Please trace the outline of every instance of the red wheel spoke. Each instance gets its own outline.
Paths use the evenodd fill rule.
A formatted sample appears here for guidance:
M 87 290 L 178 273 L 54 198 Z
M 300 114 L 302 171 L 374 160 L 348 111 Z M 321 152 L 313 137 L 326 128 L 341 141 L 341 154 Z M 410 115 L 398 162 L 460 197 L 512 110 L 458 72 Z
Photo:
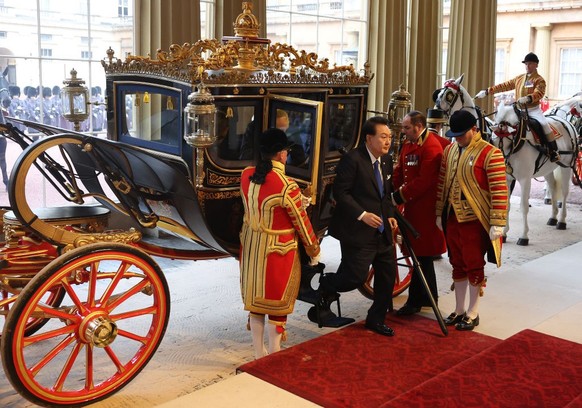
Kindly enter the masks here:
M 153 306 L 145 308 L 113 315 L 113 314 L 109 316 L 115 321 L 141 316 L 149 314 L 156 314 L 157 312 L 157 306 L 153 305 Z
M 145 287 L 149 282 L 148 280 L 144 278 L 137 284 L 117 298 L 110 304 L 107 305 L 107 310 L 110 312 L 114 310 L 115 308 Z
M 113 293 L 119 282 L 123 277 L 131 265 L 127 263 L 123 263 L 119 268 L 117 272 L 107 288 L 103 294 L 100 300 L 100 304 L 105 304 L 110 297 Z
M 140 336 L 136 334 L 128 332 L 124 330 L 118 330 L 118 336 L 122 336 L 139 342 L 145 345 L 148 339 L 148 338 L 144 336 Z
M 80 321 L 81 317 L 59 309 L 56 309 L 52 307 L 47 305 L 42 305 L 40 304 L 36 307 L 42 312 L 42 316 L 37 316 L 39 317 L 54 318 L 58 318 L 66 320 L 71 320 L 77 323 Z M 33 313 L 37 313 L 36 309 Z M 30 317 L 38 317 L 34 315 Z
M 70 372 L 72 367 L 84 345 L 83 343 L 76 343 L 67 360 L 55 384 L 54 389 L 61 391 L 65 381 Z
M 125 367 L 124 366 L 117 357 L 115 353 L 112 349 L 111 347 L 105 347 L 105 351 L 112 361 L 117 368 L 118 373 L 120 374 L 124 372 L 125 371 Z
M 70 297 L 72 301 L 77 307 L 81 314 L 85 314 L 87 313 L 87 309 L 85 305 L 81 301 L 78 297 L 76 293 L 69 283 L 65 280 L 63 280 L 62 283 L 67 293 Z
M 25 337 L 24 342 L 25 347 L 31 344 L 50 339 L 56 337 L 64 335 L 73 333 L 76 329 L 76 325 L 68 325 L 61 328 L 36 335 L 32 335 L 28 337 Z
M 6 298 L 4 297 L 8 295 L 6 294 L 8 293 L 4 292 L 2 297 L 4 298 L 1 300 L 0 301 L 0 307 L 2 307 L 4 311 L 5 310 L 9 310 L 9 304 L 10 304 L 16 300 L 18 296 L 12 296 L 8 298 Z
M 88 286 L 87 305 L 91 308 L 95 306 L 95 295 L 96 289 L 97 275 L 99 268 L 99 261 L 91 263 L 90 270 Z
M 89 345 L 86 348 L 86 363 L 85 372 L 86 370 L 85 389 L 90 390 L 94 388 L 93 369 L 94 364 L 93 363 L 93 347 Z
M 46 364 L 47 364 L 63 350 L 76 339 L 74 336 L 69 336 L 61 341 L 61 342 L 48 353 L 42 359 L 32 366 L 29 370 L 34 377 Z

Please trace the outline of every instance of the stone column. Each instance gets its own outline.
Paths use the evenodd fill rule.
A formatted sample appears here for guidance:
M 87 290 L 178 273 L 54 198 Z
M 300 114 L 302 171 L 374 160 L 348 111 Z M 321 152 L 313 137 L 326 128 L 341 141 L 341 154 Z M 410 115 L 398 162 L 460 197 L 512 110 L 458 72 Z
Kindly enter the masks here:
M 368 55 L 371 71 L 375 76 L 370 85 L 368 100 L 368 109 L 386 112 L 391 94 L 398 89 L 406 80 L 406 28 L 407 0 L 371 0 L 370 3 L 368 35 L 369 36 Z
M 480 90 L 492 85 L 494 81 L 494 75 L 496 48 L 496 26 L 497 0 L 452 0 L 450 22 L 447 67 L 447 78 L 458 77 L 464 73 L 463 85 L 473 97 Z M 486 98 L 487 108 L 481 103 L 484 110 L 491 111 L 493 106 L 493 98 Z
M 440 86 L 437 80 L 439 69 L 439 54 L 442 48 L 439 38 L 440 10 L 442 6 L 442 0 L 411 0 L 410 36 L 408 78 L 408 90 L 412 97 L 412 107 L 426 114 L 426 110 L 434 105 L 431 93 Z
M 533 26 L 536 30 L 535 45 L 535 52 L 538 57 L 540 61 L 538 68 L 538 72 L 547 80 L 550 73 L 550 58 L 551 40 L 551 36 L 552 24 L 546 24 Z
M 135 0 L 135 16 L 136 20 L 135 29 L 135 54 L 144 56 L 150 54 L 152 58 L 156 58 L 157 50 L 161 49 L 167 51 L 172 44 L 194 43 L 200 39 L 200 2 L 189 0 Z

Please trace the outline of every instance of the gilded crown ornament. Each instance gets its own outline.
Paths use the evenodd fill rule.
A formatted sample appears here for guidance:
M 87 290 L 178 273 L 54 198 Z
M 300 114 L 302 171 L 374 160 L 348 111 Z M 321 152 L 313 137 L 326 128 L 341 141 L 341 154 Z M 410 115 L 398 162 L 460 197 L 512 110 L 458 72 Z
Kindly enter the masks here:
M 243 9 L 242 13 L 238 15 L 233 25 L 235 36 L 240 37 L 246 37 L 257 38 L 259 34 L 260 25 L 257 18 L 252 13 L 252 3 L 248 2 L 243 2 L 242 5 Z

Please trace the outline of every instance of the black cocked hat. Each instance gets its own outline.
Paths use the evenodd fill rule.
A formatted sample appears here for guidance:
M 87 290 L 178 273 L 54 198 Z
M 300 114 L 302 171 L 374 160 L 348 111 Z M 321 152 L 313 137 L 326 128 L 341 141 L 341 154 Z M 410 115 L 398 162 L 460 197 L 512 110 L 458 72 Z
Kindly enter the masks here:
M 259 144 L 260 152 L 266 154 L 274 154 L 280 151 L 290 148 L 293 144 L 292 142 L 288 141 L 285 132 L 279 129 L 275 128 L 268 129 L 259 136 Z
M 448 121 L 445 117 L 444 111 L 440 109 L 428 109 L 427 116 L 427 123 L 439 124 L 440 123 L 445 123 Z

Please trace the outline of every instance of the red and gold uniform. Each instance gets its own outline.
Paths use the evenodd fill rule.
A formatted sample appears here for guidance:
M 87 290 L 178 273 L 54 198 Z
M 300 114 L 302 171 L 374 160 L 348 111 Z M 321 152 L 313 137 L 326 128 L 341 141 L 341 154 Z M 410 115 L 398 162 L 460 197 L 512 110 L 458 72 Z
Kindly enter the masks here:
M 546 91 L 546 83 L 543 77 L 538 74 L 536 69 L 536 71 L 530 74 L 523 74 L 516 77 L 505 82 L 492 86 L 487 89 L 487 94 L 493 94 L 506 91 L 515 90 L 515 98 L 516 100 L 524 96 L 531 96 L 531 102 L 526 105 L 528 109 L 535 108 L 539 106 L 541 100 L 544 96 Z
M 406 141 L 402 146 L 398 163 L 394 170 L 392 178 L 397 197 L 396 203 L 404 203 L 404 216 L 421 235 L 417 238 L 411 237 L 411 244 L 416 256 L 433 256 L 442 254 L 447 250 L 443 233 L 435 224 L 435 209 L 437 193 L 437 182 L 443 149 L 438 139 L 440 136 L 425 129 L 416 142 Z
M 301 274 L 301 268 L 298 250 L 298 238 L 302 241 L 309 256 L 315 256 L 320 252 L 319 244 L 301 201 L 301 192 L 297 184 L 285 176 L 284 164 L 272 160 L 273 170 L 267 173 L 264 184 L 251 183 L 250 177 L 255 171 L 254 167 L 245 168 L 241 176 L 241 191 L 245 212 L 240 238 L 241 244 L 240 258 L 241 280 L 241 290 L 245 310 L 260 314 L 269 314 L 271 320 L 285 321 L 275 317 L 284 317 L 293 311 L 294 305 L 299 289 Z
M 505 226 L 507 221 L 508 197 L 504 159 L 500 150 L 483 140 L 480 133 L 476 133 L 469 144 L 461 152 L 457 143 L 450 144 L 444 151 L 439 176 L 437 192 L 436 214 L 446 220 L 447 241 L 449 248 L 449 258 L 453 268 L 453 277 L 455 281 L 467 279 L 474 286 L 480 285 L 484 278 L 484 255 L 492 244 L 497 265 L 501 265 L 501 238 L 493 242 L 488 237 L 490 226 Z

